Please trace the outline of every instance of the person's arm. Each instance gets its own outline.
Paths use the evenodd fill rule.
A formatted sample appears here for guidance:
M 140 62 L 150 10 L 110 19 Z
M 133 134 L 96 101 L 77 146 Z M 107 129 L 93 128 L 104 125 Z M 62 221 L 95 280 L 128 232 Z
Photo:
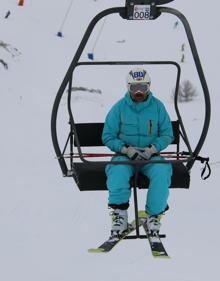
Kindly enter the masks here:
M 125 143 L 121 140 L 118 137 L 118 136 L 120 132 L 120 108 L 119 104 L 116 104 L 109 112 L 106 117 L 103 131 L 102 136 L 102 140 L 104 145 L 105 145 L 110 149 L 115 152 L 121 152 L 122 147 L 126 146 L 125 145 Z
M 153 145 L 154 145 L 157 151 L 158 152 L 163 150 L 170 144 L 171 144 L 174 138 L 173 133 L 172 124 L 170 120 L 170 118 L 166 110 L 164 105 L 161 102 L 160 105 L 158 109 L 159 118 L 158 131 L 158 137 L 156 137 L 152 144 Z

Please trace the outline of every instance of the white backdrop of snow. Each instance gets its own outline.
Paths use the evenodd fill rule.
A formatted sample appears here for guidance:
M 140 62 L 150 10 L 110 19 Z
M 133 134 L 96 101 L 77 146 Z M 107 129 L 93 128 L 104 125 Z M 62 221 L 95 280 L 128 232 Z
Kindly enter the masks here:
M 176 1 L 168 5 L 181 11 L 190 22 L 209 87 L 212 101 L 212 118 L 208 137 L 201 154 L 211 158 L 212 177 L 205 182 L 200 179 L 201 165 L 197 163 L 191 173 L 191 187 L 189 191 L 172 190 L 169 201 L 170 209 L 163 221 L 162 232 L 166 233 L 167 237 L 164 242 L 172 258 L 171 260 L 153 260 L 146 240 L 123 241 L 110 255 L 92 255 L 87 253 L 87 248 L 95 245 L 108 236 L 110 227 L 110 220 L 106 206 L 108 195 L 104 192 L 90 192 L 80 193 L 72 179 L 63 179 L 54 154 L 50 133 L 50 118 L 53 100 L 86 28 L 92 17 L 100 11 L 109 7 L 123 6 L 125 1 L 82 1 L 76 0 L 65 24 L 62 38 L 55 36 L 69 4 L 69 0 L 57 1 L 48 0 L 26 1 L 24 7 L 18 7 L 15 0 L 0 0 L 0 39 L 18 49 L 21 54 L 15 58 L 0 47 L 0 57 L 10 65 L 8 72 L 0 64 L 0 82 L 1 101 L 0 105 L 1 151 L 0 224 L 0 279 L 6 281 L 48 281 L 91 280 L 97 281 L 117 279 L 123 281 L 138 280 L 219 281 L 218 257 L 220 228 L 218 223 L 219 205 L 219 167 L 220 162 L 219 147 L 219 121 L 218 69 L 220 42 L 217 36 L 219 24 L 218 9 L 220 5 L 217 0 L 211 1 L 216 9 L 211 9 L 197 0 Z M 174 60 L 179 62 L 181 57 L 180 45 L 187 40 L 182 25 L 173 30 L 173 25 L 176 19 L 172 16 L 164 15 L 155 22 L 145 23 L 123 21 L 119 16 L 112 15 L 107 18 L 104 30 L 96 47 L 95 60 Z M 102 121 L 112 104 L 126 92 L 125 77 L 129 67 L 80 67 L 74 75 L 74 85 L 103 90 L 101 95 L 78 94 L 80 98 L 74 100 L 75 117 L 77 121 Z M 182 79 L 187 78 L 192 81 L 200 94 L 195 101 L 180 106 L 184 121 L 193 146 L 197 143 L 204 117 L 204 103 L 199 82 L 188 44 L 186 44 L 186 62 L 182 65 Z M 152 90 L 165 104 L 171 116 L 176 119 L 171 98 L 175 76 L 174 67 L 147 67 L 152 77 Z M 66 100 L 64 96 L 59 116 L 59 127 L 64 131 L 61 139 L 65 140 L 65 130 L 61 126 L 68 128 L 68 120 L 65 111 Z M 100 26 L 98 23 L 94 36 L 90 39 L 81 60 L 87 60 L 87 54 L 91 49 Z M 145 191 L 139 191 L 140 208 L 144 207 Z M 12 13 L 7 20 L 3 18 L 9 9 Z M 132 219 L 133 213 L 132 205 L 129 211 Z M 116 43 L 125 38 L 125 43 Z M 213 15 L 207 14 L 211 10 Z

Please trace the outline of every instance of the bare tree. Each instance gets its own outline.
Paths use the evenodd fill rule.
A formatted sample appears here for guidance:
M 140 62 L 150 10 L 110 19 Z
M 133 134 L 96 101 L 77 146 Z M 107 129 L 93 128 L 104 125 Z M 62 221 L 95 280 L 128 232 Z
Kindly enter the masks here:
M 185 54 L 183 52 L 181 59 L 182 64 L 185 60 Z
M 16 48 L 7 43 L 6 43 L 1 40 L 0 41 L 0 51 L 3 50 L 7 52 L 11 55 L 12 58 L 15 58 L 21 55 L 21 52 Z M 8 69 L 8 63 L 4 60 L 1 58 L 0 59 L 0 64 L 6 69 Z
M 8 64 L 2 59 L 0 59 L 0 63 L 2 64 L 5 69 L 8 69 Z
M 189 80 L 185 80 L 179 85 L 178 96 L 178 101 L 181 102 L 189 102 L 191 101 L 198 95 L 197 92 L 196 88 L 193 85 Z M 173 92 L 173 96 L 174 98 L 174 94 Z
M 16 48 L 7 43 L 4 42 L 0 40 L 0 48 L 2 48 L 6 51 L 11 54 L 12 57 L 16 57 L 21 55 L 20 51 Z
M 181 51 L 184 52 L 185 50 L 185 43 L 182 43 L 181 47 Z

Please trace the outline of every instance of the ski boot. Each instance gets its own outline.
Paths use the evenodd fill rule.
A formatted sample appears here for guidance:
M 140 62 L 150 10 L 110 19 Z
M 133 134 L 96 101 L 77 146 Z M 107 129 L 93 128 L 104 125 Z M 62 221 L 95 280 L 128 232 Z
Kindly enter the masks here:
M 145 222 L 146 225 L 150 235 L 159 235 L 159 233 L 161 225 L 160 220 L 161 216 L 157 215 L 151 215 L 149 216 L 148 216 Z
M 125 232 L 128 230 L 128 215 L 127 210 L 114 209 L 110 214 L 112 217 L 112 218 L 111 237 L 113 238 L 115 237 L 120 238 L 123 234 Z

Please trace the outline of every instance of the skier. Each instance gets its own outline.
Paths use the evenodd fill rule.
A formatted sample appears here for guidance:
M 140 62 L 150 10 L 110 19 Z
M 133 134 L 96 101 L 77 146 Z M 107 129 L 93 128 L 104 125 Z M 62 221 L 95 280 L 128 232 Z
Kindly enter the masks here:
M 103 143 L 114 152 L 122 154 L 113 157 L 111 161 L 143 160 L 150 159 L 163 159 L 158 153 L 169 145 L 173 139 L 172 125 L 168 114 L 162 102 L 154 97 L 150 89 L 151 80 L 147 71 L 141 68 L 135 68 L 128 73 L 127 80 L 127 94 L 115 104 L 107 114 L 103 131 L 102 138 Z M 129 206 L 129 200 L 131 195 L 131 191 L 129 182 L 134 173 L 134 166 L 125 164 L 109 164 L 106 166 L 107 186 L 109 192 L 108 201 L 108 205 L 112 210 L 112 219 L 111 236 L 115 235 L 120 236 L 128 227 L 128 215 L 127 210 Z M 169 187 L 171 182 L 172 168 L 171 163 L 150 163 L 142 166 L 140 171 L 149 178 L 150 182 L 146 198 L 145 211 L 147 215 L 146 223 L 149 231 L 159 233 L 160 227 L 160 216 L 167 208 L 167 201 L 169 193 Z

